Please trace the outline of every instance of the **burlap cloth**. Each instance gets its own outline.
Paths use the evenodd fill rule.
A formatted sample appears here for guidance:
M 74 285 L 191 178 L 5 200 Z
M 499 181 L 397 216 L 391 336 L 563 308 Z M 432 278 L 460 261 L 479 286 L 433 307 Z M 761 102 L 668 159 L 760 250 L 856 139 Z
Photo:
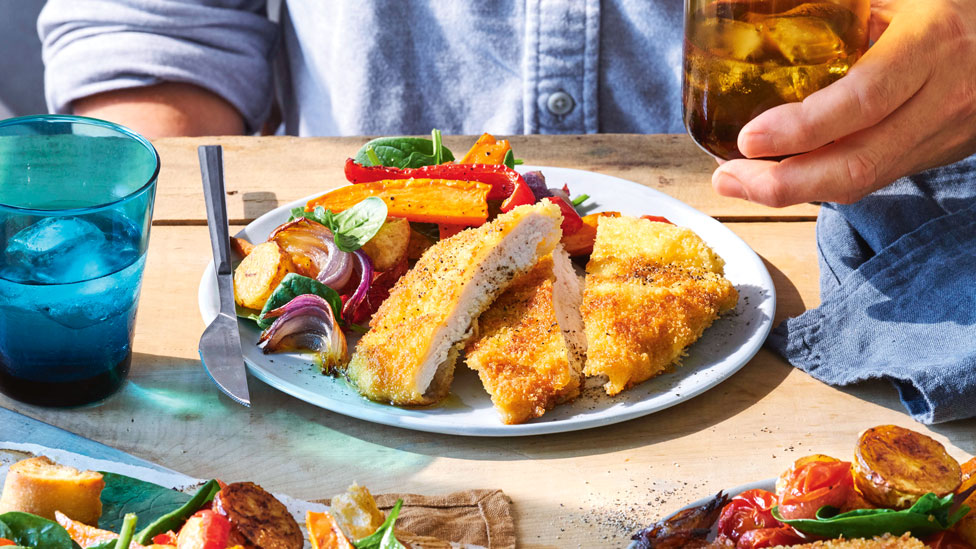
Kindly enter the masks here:
M 437 549 L 450 546 L 437 541 L 483 546 L 488 549 L 514 549 L 516 545 L 515 525 L 511 512 L 512 501 L 500 490 L 469 490 L 438 496 L 429 496 L 413 494 L 380 494 L 374 496 L 378 506 L 387 513 L 399 498 L 404 500 L 396 525 L 397 537 L 415 547 L 426 549 Z M 401 536 L 401 532 L 414 534 Z

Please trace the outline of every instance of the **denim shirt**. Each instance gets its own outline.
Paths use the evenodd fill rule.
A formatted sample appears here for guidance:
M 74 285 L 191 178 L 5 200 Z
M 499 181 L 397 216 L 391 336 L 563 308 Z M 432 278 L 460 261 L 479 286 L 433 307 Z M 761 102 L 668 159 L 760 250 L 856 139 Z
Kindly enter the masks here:
M 418 0 L 285 0 L 276 24 L 267 18 L 265 0 L 49 0 L 37 23 L 44 47 L 46 98 L 52 112 L 69 112 L 72 101 L 95 93 L 171 81 L 192 83 L 217 93 L 238 109 L 252 131 L 268 117 L 274 95 L 281 106 L 286 133 L 300 135 L 424 134 L 434 127 L 450 133 L 682 133 L 681 108 L 682 3 L 678 0 L 453 0 L 438 3 Z

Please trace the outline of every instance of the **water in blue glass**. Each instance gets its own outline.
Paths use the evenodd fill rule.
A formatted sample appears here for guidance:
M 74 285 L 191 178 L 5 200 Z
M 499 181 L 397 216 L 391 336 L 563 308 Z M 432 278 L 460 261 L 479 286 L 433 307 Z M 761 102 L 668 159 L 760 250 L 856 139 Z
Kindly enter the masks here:
M 131 338 L 134 326 L 142 272 L 145 262 L 140 228 L 118 212 L 110 210 L 81 216 L 43 217 L 26 226 L 0 228 L 0 232 L 9 235 L 0 256 L 0 385 L 5 393 L 24 401 L 45 405 L 71 405 L 94 401 L 113 393 L 126 378 L 131 358 Z

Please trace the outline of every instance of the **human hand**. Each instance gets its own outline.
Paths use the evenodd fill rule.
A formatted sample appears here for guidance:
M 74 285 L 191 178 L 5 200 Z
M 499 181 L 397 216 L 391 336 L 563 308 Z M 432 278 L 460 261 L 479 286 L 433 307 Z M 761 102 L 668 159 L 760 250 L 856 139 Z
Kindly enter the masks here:
M 713 174 L 712 183 L 717 193 L 776 207 L 811 201 L 853 202 L 900 177 L 962 159 L 976 151 L 976 0 L 872 0 L 871 33 L 875 43 L 842 79 L 801 101 L 778 106 L 759 115 L 741 130 L 737 142 L 740 152 L 748 158 L 724 162 Z M 778 162 L 755 158 L 795 155 Z

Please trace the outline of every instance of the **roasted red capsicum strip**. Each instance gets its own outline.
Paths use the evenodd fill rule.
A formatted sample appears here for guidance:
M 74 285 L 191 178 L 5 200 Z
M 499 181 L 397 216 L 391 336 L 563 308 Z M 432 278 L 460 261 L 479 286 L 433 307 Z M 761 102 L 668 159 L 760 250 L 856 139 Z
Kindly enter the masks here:
M 501 200 L 509 198 L 521 185 L 527 188 L 527 184 L 519 173 L 503 165 L 473 164 L 454 164 L 450 163 L 413 168 L 400 168 L 380 166 L 362 166 L 350 158 L 346 162 L 344 170 L 347 180 L 352 183 L 363 183 L 393 179 L 438 179 L 481 182 L 492 186 L 487 198 L 491 200 Z
M 581 217 L 575 208 L 569 203 L 559 196 L 545 197 L 544 199 L 554 203 L 559 207 L 563 216 L 563 221 L 561 226 L 563 235 L 572 235 L 581 229 L 584 223 Z
M 530 205 L 536 203 L 536 197 L 526 182 L 519 175 L 519 180 L 512 191 L 502 204 L 501 209 L 502 212 L 507 212 L 521 205 Z

